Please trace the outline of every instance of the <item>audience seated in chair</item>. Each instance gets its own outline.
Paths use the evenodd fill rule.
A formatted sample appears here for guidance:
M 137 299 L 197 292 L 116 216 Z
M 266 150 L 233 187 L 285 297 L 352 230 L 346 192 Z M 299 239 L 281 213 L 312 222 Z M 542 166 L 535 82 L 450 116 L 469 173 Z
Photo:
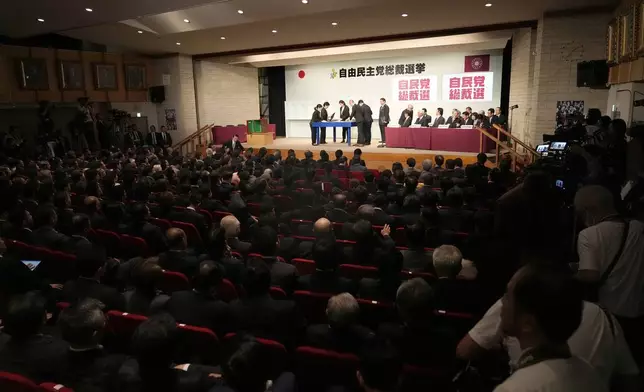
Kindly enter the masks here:
M 86 248 L 82 248 L 78 254 L 76 266 L 79 276 L 76 280 L 65 282 L 61 295 L 62 300 L 73 304 L 87 298 L 93 298 L 99 301 L 104 305 L 106 310 L 124 310 L 125 305 L 123 297 L 116 288 L 101 283 L 101 279 L 105 273 L 106 267 L 106 255 L 102 250 L 91 247 Z
M 351 264 L 368 265 L 373 265 L 375 260 L 379 254 L 391 251 L 396 246 L 389 235 L 391 229 L 387 226 L 381 230 L 380 236 L 375 233 L 371 224 L 369 221 L 362 219 L 352 225 L 351 230 L 356 243 L 353 247 L 345 248 L 345 260 L 351 261 Z
M 324 293 L 337 294 L 345 292 L 352 293 L 356 291 L 355 284 L 350 280 L 339 275 L 338 266 L 338 262 L 341 256 L 332 237 L 318 238 L 313 245 L 312 254 L 316 269 L 313 274 L 299 277 L 297 283 L 297 290 L 304 290 L 319 293 Z M 324 219 L 329 224 L 328 220 Z
M 222 282 L 224 272 L 222 266 L 212 261 L 203 261 L 200 265 L 199 270 L 193 279 L 193 289 L 189 290 L 174 292 L 171 296 L 166 306 L 167 310 L 178 322 L 194 326 L 208 328 L 213 331 L 219 336 L 223 337 L 229 329 L 228 325 L 230 316 L 228 305 L 217 297 L 217 288 Z
M 89 241 L 88 236 L 91 229 L 91 222 L 89 218 L 86 214 L 75 214 L 71 221 L 70 232 L 71 236 L 69 241 L 69 245 L 67 250 L 72 253 L 77 253 L 79 249 L 83 248 L 92 247 L 92 243 Z
M 295 303 L 290 300 L 274 300 L 269 293 L 271 285 L 271 271 L 263 260 L 256 258 L 249 260 L 243 286 L 247 297 L 230 302 L 231 320 L 231 328 L 236 331 L 249 333 L 256 336 L 284 342 L 291 340 L 294 335 L 301 327 L 301 323 L 296 312 Z
M 396 305 L 402 324 L 390 323 L 384 323 L 379 326 L 378 336 L 389 341 L 400 350 L 403 360 L 407 363 L 422 365 L 439 365 L 443 367 L 450 367 L 449 359 L 453 357 L 457 342 L 457 337 L 453 335 L 451 331 L 439 325 L 434 317 L 433 291 L 427 282 L 421 278 L 414 278 L 401 284 L 396 295 Z
M 439 309 L 460 312 L 477 313 L 481 312 L 486 300 L 484 293 L 480 291 L 477 282 L 458 278 L 462 268 L 463 258 L 459 249 L 452 245 L 442 245 L 434 250 L 433 257 L 433 266 L 438 279 L 433 285 L 435 300 L 435 306 Z
M 132 268 L 132 282 L 134 287 L 130 290 L 124 293 L 125 303 L 125 311 L 130 313 L 142 315 L 152 315 L 164 309 L 170 297 L 159 292 L 157 288 L 163 274 L 163 269 L 158 264 L 158 258 L 148 258 L 139 260 Z
M 164 269 L 182 273 L 187 276 L 194 276 L 198 268 L 200 262 L 206 259 L 207 255 L 197 255 L 192 251 L 188 249 L 187 237 L 183 230 L 176 228 L 172 228 L 167 231 L 166 242 L 169 250 L 159 255 L 159 265 Z
M 394 303 L 397 291 L 401 283 L 401 274 L 403 262 L 402 254 L 398 251 L 392 251 L 392 252 L 380 254 L 376 262 L 378 269 L 378 278 L 369 278 L 365 277 L 360 280 L 358 293 L 360 298 Z
M 56 382 L 62 383 L 67 387 L 80 391 L 88 391 L 115 390 L 118 371 L 127 358 L 124 354 L 109 354 L 100 343 L 105 331 L 107 320 L 102 310 L 104 305 L 98 300 L 91 298 L 86 298 L 65 309 L 60 313 L 57 324 L 61 332 L 62 337 L 70 344 L 64 359 L 64 372 L 55 378 Z
M 3 237 L 29 244 L 33 243 L 33 234 L 32 230 L 33 224 L 33 220 L 31 215 L 28 210 L 21 206 L 16 207 L 9 213 L 8 218 L 9 225 L 7 227 L 3 227 Z
M 150 216 L 150 210 L 144 203 L 136 203 L 130 207 L 130 223 L 121 231 L 125 234 L 142 238 L 146 243 L 150 251 L 155 255 L 163 252 L 167 250 L 167 247 L 164 234 L 159 227 L 152 224 L 147 221 Z
M 341 352 L 346 352 L 358 354 L 373 340 L 375 336 L 373 332 L 359 324 L 360 307 L 356 299 L 350 293 L 343 293 L 334 296 L 329 299 L 326 310 L 328 324 L 324 324 L 312 325 L 307 328 L 306 335 L 306 345 Z
M 46 308 L 46 300 L 37 292 L 29 292 L 24 294 L 16 295 L 9 302 L 6 315 L 3 319 L 4 335 L 0 335 L 0 370 L 21 375 L 37 382 L 53 380 L 63 373 L 65 357 L 68 351 L 68 344 L 60 339 L 41 333 L 47 319 Z
M 402 251 L 403 259 L 403 269 L 408 271 L 417 272 L 424 272 L 433 273 L 434 271 L 432 260 L 432 251 L 425 251 L 426 233 L 425 227 L 421 222 L 405 227 L 405 231 L 407 240 L 408 248 Z
M 346 210 L 346 204 L 347 200 L 346 195 L 342 194 L 337 194 L 333 196 L 332 207 L 326 214 L 327 218 L 332 222 L 344 223 L 349 221 L 351 217 Z
M 273 228 L 265 226 L 266 227 L 260 227 L 255 230 L 252 252 L 261 255 L 262 259 L 270 270 L 271 274 L 271 282 L 272 286 L 276 286 L 281 288 L 288 293 L 292 292 L 297 279 L 297 272 L 296 267 L 278 260 L 276 255 L 279 241 L 277 233 Z
M 33 245 L 46 248 L 53 250 L 68 251 L 70 246 L 70 238 L 59 232 L 55 229 L 57 221 L 57 216 L 55 211 L 52 207 L 46 206 L 39 206 L 34 217 L 34 222 L 35 230 L 33 230 L 32 243 Z
M 226 242 L 229 247 L 233 251 L 237 252 L 245 256 L 251 251 L 252 244 L 248 242 L 241 241 L 238 237 L 241 231 L 241 226 L 239 221 L 234 215 L 229 215 L 222 218 L 220 225 L 225 232 Z

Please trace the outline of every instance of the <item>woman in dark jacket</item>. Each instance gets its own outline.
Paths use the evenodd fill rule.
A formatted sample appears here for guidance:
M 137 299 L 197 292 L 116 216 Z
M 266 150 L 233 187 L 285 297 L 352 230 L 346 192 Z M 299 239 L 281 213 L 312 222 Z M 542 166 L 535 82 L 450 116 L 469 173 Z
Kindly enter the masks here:
M 314 111 L 312 115 L 310 123 L 311 133 L 312 146 L 317 146 L 317 128 L 313 126 L 314 123 L 322 121 L 322 117 L 320 112 L 322 108 L 322 104 L 319 104 L 315 106 Z

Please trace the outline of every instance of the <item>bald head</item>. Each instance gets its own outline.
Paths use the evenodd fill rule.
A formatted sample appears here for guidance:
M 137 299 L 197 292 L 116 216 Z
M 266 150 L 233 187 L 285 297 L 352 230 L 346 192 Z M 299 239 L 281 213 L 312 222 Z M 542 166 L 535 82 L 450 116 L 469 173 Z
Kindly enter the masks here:
M 225 233 L 226 238 L 233 238 L 238 236 L 240 231 L 240 222 L 235 216 L 231 215 L 226 215 L 221 221 L 221 226 Z
M 577 191 L 574 200 L 575 211 L 580 215 L 588 226 L 595 225 L 608 216 L 617 214 L 613 196 L 607 188 L 597 185 L 592 185 L 583 187 Z
M 337 194 L 333 196 L 333 204 L 335 208 L 343 209 L 346 205 L 346 195 L 342 194 Z
M 169 228 L 166 234 L 167 238 L 167 242 L 170 249 L 177 250 L 187 249 L 187 239 L 185 234 L 182 229 L 174 228 Z
M 314 229 L 315 233 L 327 233 L 331 231 L 332 227 L 332 225 L 330 221 L 326 218 L 321 218 L 316 221 L 314 225 Z

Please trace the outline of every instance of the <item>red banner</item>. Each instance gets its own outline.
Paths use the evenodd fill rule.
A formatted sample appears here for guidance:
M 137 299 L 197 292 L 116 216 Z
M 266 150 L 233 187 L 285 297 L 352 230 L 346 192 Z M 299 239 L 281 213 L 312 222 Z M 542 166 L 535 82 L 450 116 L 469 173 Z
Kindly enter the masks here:
M 490 69 L 490 55 L 489 54 L 485 55 L 479 55 L 465 56 L 464 65 L 464 72 L 488 72 Z

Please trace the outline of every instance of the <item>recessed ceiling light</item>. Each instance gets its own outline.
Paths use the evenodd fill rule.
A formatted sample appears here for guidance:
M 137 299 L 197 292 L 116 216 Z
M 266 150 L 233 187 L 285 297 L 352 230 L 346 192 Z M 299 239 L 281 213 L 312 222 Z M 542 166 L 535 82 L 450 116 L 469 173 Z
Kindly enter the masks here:
M 221 36 L 220 38 L 221 40 L 225 40 L 227 38 L 225 36 Z
M 491 7 L 492 5 L 492 3 L 487 3 L 486 2 L 485 7 Z
M 337 22 L 333 22 L 331 23 L 333 26 L 337 26 L 339 24 Z
M 244 11 L 240 9 L 236 12 L 238 12 L 238 14 L 243 14 L 244 12 Z
M 408 14 L 404 13 L 400 16 L 404 17 L 408 17 Z
M 137 34 L 143 34 L 143 31 L 141 30 L 136 31 L 139 33 Z
M 273 28 L 272 33 L 277 33 L 277 31 L 278 30 L 274 29 Z
M 37 21 L 42 23 L 43 21 L 44 23 L 44 19 L 40 18 L 38 18 Z
M 304 4 L 308 4 L 308 0 L 302 0 L 303 5 Z
M 93 9 L 91 8 L 86 8 L 85 10 L 88 12 L 93 12 Z
M 190 23 L 190 21 L 191 20 L 187 19 L 182 20 L 186 23 Z
M 182 44 L 180 42 L 176 42 L 176 45 L 180 46 Z

